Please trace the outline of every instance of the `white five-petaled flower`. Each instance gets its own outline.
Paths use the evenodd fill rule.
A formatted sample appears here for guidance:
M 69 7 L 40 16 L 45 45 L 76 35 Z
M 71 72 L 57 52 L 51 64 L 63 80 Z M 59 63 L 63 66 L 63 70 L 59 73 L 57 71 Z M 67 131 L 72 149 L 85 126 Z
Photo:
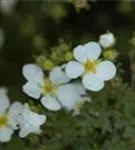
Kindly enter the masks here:
M 40 67 L 36 65 L 32 64 L 28 64 L 23 67 L 23 74 L 28 81 L 23 87 L 23 91 L 28 95 L 33 98 L 38 99 L 41 97 L 41 102 L 43 106 L 49 110 L 54 111 L 61 110 L 59 109 L 64 108 L 70 111 L 72 110 L 76 111 L 78 109 L 79 112 L 79 106 L 80 106 L 86 101 L 90 101 L 90 98 L 88 98 L 85 90 L 82 84 L 80 83 L 72 83 L 74 84 L 68 83 L 66 83 L 70 81 L 70 79 L 62 70 L 63 67 L 56 67 L 51 71 L 49 75 L 49 79 L 45 78 L 44 79 L 44 74 Z M 81 96 L 83 95 L 84 97 Z
M 109 32 L 105 34 L 102 34 L 99 38 L 99 42 L 102 47 L 106 49 L 107 48 L 109 48 L 115 45 L 116 40 L 113 34 Z
M 84 45 L 80 45 L 75 48 L 73 52 L 73 55 L 76 60 L 77 61 L 71 61 L 67 64 L 65 69 L 67 76 L 69 76 L 71 78 L 79 78 L 77 77 L 82 76 L 82 82 L 86 89 L 93 91 L 97 91 L 101 90 L 104 86 L 104 81 L 107 81 L 113 78 L 116 74 L 116 68 L 114 64 L 110 61 L 102 61 L 98 59 L 101 53 L 101 48 L 99 44 L 95 42 L 90 42 Z
M 26 137 L 27 135 L 31 133 L 40 134 L 41 132 L 40 126 L 44 124 L 46 121 L 46 116 L 44 115 L 40 115 L 31 111 L 27 103 L 23 105 L 22 106 L 22 110 L 21 115 L 18 119 L 19 126 L 20 130 L 19 132 L 19 136 L 22 138 Z
M 16 102 L 11 105 L 10 104 L 9 100 L 6 94 L 7 92 L 8 91 L 4 88 L 0 88 L 0 142 L 7 142 L 11 139 L 12 135 L 15 132 L 13 131 L 18 129 L 18 123 L 16 119 L 17 116 L 19 116 L 19 110 L 20 112 L 19 108 L 16 109 L 16 113 L 14 113 L 15 111 L 13 108 L 13 107 Z
M 77 81 L 79 82 L 76 82 L 69 84 L 64 85 L 59 88 L 58 89 L 58 97 L 60 102 L 62 106 L 63 107 L 68 110 L 70 111 L 72 110 L 74 115 L 78 115 L 80 113 L 80 109 L 82 105 L 86 102 L 91 102 L 90 96 L 89 98 L 84 87 L 81 83 L 82 82 Z
M 23 91 L 28 95 L 33 98 L 38 99 L 41 97 L 41 102 L 43 106 L 49 110 L 56 111 L 61 109 L 60 99 L 64 98 L 63 97 L 68 99 L 68 97 L 66 96 L 73 97 L 70 95 L 70 91 L 72 92 L 70 88 L 70 85 L 66 85 L 65 87 L 65 83 L 69 82 L 70 78 L 64 73 L 60 67 L 56 67 L 50 72 L 49 77 L 50 78 L 45 78 L 44 73 L 40 67 L 34 64 L 28 64 L 23 67 L 23 74 L 26 79 L 27 79 L 27 83 L 23 86 Z M 63 92 L 61 93 L 61 90 Z

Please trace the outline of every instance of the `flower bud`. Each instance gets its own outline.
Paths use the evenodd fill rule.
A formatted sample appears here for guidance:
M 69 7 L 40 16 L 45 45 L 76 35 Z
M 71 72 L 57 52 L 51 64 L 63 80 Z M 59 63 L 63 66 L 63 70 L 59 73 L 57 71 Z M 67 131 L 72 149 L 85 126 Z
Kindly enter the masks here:
M 51 70 L 54 66 L 53 62 L 51 60 L 47 59 L 44 63 L 44 66 L 43 66 L 45 70 Z
M 104 58 L 107 59 L 111 60 L 115 60 L 119 54 L 117 54 L 119 53 L 115 50 L 108 49 L 110 50 L 105 50 L 103 53 Z
M 113 34 L 109 32 L 105 34 L 102 34 L 99 38 L 99 42 L 102 47 L 106 49 L 111 47 L 115 45 L 116 40 Z

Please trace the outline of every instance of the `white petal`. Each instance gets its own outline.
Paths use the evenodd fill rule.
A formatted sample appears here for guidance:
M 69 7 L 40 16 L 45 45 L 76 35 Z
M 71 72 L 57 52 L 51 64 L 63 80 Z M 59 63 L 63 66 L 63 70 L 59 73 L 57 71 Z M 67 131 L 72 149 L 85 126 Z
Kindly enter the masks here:
M 99 55 L 100 57 L 101 52 L 101 48 L 99 44 L 95 42 L 90 42 L 82 46 L 79 46 L 75 48 L 73 54 L 76 60 L 78 60 L 80 62 L 86 62 L 88 60 L 94 60 L 98 59 Z
M 87 96 L 83 97 L 79 97 L 79 99 L 77 99 L 76 106 L 74 108 L 73 115 L 75 116 L 80 114 L 80 111 L 82 107 L 85 102 L 91 102 L 91 98 Z
M 75 81 L 74 83 L 73 81 L 74 88 L 75 86 L 76 91 L 78 94 L 79 95 L 86 95 L 86 89 L 85 88 L 80 81 Z
M 66 83 L 70 81 L 70 78 L 66 75 L 64 71 L 61 71 L 63 70 L 59 67 L 57 67 L 53 68 L 53 69 L 50 73 L 50 78 L 53 83 L 57 84 Z
M 14 102 L 10 107 L 8 112 L 8 116 L 9 120 L 8 123 L 14 130 L 18 129 L 18 122 L 23 111 L 23 105 L 19 102 Z
M 44 115 L 40 115 L 31 111 L 28 105 L 29 104 L 25 104 L 24 106 L 26 110 L 24 111 L 27 112 L 23 114 L 25 119 L 26 117 L 27 119 L 26 118 L 28 124 L 29 123 L 32 127 L 35 126 L 36 127 L 37 125 L 37 127 L 45 123 L 46 121 L 46 116 Z
M 27 134 L 33 133 L 38 134 L 42 133 L 41 132 L 40 128 L 30 128 L 32 127 L 28 124 L 27 125 L 26 123 L 24 127 L 20 129 L 19 133 L 19 137 L 21 138 L 25 138 L 25 137 L 29 135 Z
M 60 104 L 55 97 L 53 97 L 49 95 L 46 96 L 41 99 L 41 101 L 42 105 L 49 110 L 53 111 L 57 111 L 61 109 L 61 105 Z
M 107 81 L 113 78 L 116 74 L 116 68 L 114 64 L 110 61 L 104 61 L 100 63 L 96 66 L 96 74 L 98 77 L 99 78 L 102 80 Z
M 7 97 L 5 89 L 1 88 L 0 91 L 0 113 L 4 113 L 5 111 L 9 106 L 10 105 L 9 98 Z
M 85 55 L 86 52 L 84 46 L 85 45 L 81 45 L 77 46 L 75 49 L 74 47 L 73 54 L 73 55 L 76 60 L 80 62 L 84 62 L 86 58 L 86 53 Z
M 6 94 L 7 94 L 8 90 L 6 87 L 0 87 L 0 95 L 3 94 L 1 95 Z
M 82 79 L 83 85 L 84 85 L 86 89 L 93 91 L 99 91 L 104 87 L 104 83 L 100 78 L 96 78 L 98 77 L 94 74 L 93 74 L 87 73 L 89 74 L 84 75 L 83 80 Z
M 67 65 L 65 69 L 67 76 L 69 76 L 71 78 L 76 78 L 80 76 L 81 76 L 84 71 L 84 69 L 83 65 L 75 61 L 70 61 Z
M 24 76 L 28 81 L 32 81 L 42 83 L 44 78 L 44 74 L 42 70 L 38 65 L 32 64 L 26 64 L 28 65 L 24 65 L 22 71 L 22 72 Z
M 78 102 L 83 104 L 85 102 L 92 102 L 91 98 L 88 96 L 83 96 L 85 97 L 81 97 L 78 101 L 80 101 Z
M 19 134 L 20 137 L 24 137 L 28 135 L 30 133 L 34 133 L 39 134 L 41 132 L 40 127 L 40 125 L 44 124 L 46 121 L 46 116 L 44 115 L 40 115 L 35 113 L 31 111 L 28 105 L 29 104 L 25 104 L 24 106 L 24 110 L 20 118 L 19 125 L 20 123 L 20 129 L 21 127 Z
M 39 99 L 41 95 L 41 91 L 42 93 L 41 89 L 37 83 L 30 81 L 28 81 L 23 87 L 22 89 L 24 93 L 25 93 L 29 96 L 36 99 Z
M 13 130 L 11 128 L 7 127 L 3 128 L 0 128 L 0 142 L 6 142 L 10 141 L 13 133 Z
M 84 45 L 85 48 L 86 58 L 85 60 L 90 59 L 91 60 L 95 60 L 99 58 L 97 57 L 99 57 L 101 53 L 101 49 L 100 45 L 96 42 L 90 42 Z
M 67 85 L 60 86 L 57 90 L 57 95 L 59 100 L 63 107 L 64 106 L 66 109 L 71 110 L 75 107 L 76 101 L 78 98 L 79 97 L 73 84 L 65 84 Z

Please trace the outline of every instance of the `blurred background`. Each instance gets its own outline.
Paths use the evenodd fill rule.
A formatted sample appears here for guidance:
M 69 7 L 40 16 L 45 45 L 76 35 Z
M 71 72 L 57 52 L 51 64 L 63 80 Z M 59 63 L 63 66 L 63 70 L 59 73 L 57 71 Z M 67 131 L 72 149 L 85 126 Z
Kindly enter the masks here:
M 123 63 L 123 68 L 127 70 L 124 76 L 126 82 L 129 80 L 129 62 L 128 53 L 131 49 L 132 45 L 131 45 L 130 41 L 135 30 L 135 2 L 130 0 L 105 1 L 97 0 L 0 0 L 0 67 L 0 85 L 9 87 L 10 94 L 13 99 L 17 100 L 17 98 L 23 101 L 24 96 L 20 89 L 24 81 L 21 71 L 23 65 L 27 63 L 34 62 L 34 58 L 42 53 L 49 53 L 52 47 L 59 44 L 59 41 L 62 40 L 72 43 L 72 47 L 93 40 L 98 41 L 99 35 L 104 33 L 108 31 L 112 32 L 116 37 L 117 41 L 116 46 L 117 51 L 120 53 L 118 60 Z

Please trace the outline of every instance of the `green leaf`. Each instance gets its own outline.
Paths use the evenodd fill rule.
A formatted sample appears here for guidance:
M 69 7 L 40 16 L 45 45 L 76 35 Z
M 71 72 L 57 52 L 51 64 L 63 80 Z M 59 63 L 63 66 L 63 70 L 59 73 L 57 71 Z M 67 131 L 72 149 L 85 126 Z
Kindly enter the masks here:
M 134 128 L 130 126 L 126 126 L 123 136 L 125 138 L 131 138 L 135 137 L 135 128 Z
M 27 147 L 26 146 L 23 140 L 17 137 L 13 137 L 9 143 L 1 144 L 0 146 L 0 150 L 18 150 L 19 147 L 19 150 L 23 150 Z

